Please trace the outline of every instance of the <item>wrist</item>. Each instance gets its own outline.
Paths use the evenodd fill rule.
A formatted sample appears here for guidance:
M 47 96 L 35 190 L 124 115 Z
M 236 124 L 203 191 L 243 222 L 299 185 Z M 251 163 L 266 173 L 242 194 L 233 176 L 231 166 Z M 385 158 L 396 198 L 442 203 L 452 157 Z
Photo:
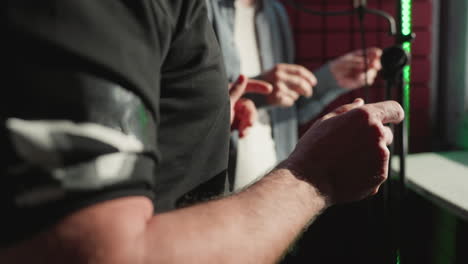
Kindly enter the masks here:
M 340 75 L 340 71 L 338 62 L 335 60 L 332 61 L 328 63 L 328 67 L 332 77 L 333 77 L 335 81 L 339 86 L 345 88 L 341 85 L 343 85 L 341 82 L 341 78 L 339 78 Z
M 318 181 L 309 173 L 305 171 L 299 166 L 292 162 L 287 159 L 278 165 L 275 170 L 283 173 L 288 175 L 300 184 L 304 186 L 307 190 L 309 198 L 319 205 L 325 209 L 333 205 L 333 203 L 330 195 L 330 188 L 326 187 L 327 185 Z M 317 173 L 320 171 L 313 170 Z

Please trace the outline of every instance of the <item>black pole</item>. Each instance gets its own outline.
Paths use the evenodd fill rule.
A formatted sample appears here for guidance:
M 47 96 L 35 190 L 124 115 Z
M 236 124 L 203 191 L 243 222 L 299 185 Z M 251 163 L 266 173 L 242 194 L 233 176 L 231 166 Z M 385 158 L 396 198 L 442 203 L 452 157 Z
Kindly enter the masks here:
M 392 169 L 392 158 L 395 152 L 394 143 L 388 147 L 390 153 L 388 173 L 389 178 L 383 187 L 383 191 L 382 196 L 383 196 L 382 205 L 383 215 L 384 219 L 383 219 L 385 231 L 384 230 L 386 249 L 386 263 L 390 264 L 394 264 L 397 257 L 396 247 L 394 240 L 394 223 L 395 219 L 394 210 L 394 199 L 392 199 L 394 196 L 394 188 L 392 188 L 394 173 Z M 395 81 L 390 76 L 385 82 L 385 100 L 395 100 L 394 93 Z M 394 125 L 389 125 L 392 131 L 396 131 Z
M 395 155 L 399 157 L 399 169 L 397 181 L 392 180 L 394 175 L 392 170 L 391 159 L 389 166 L 389 175 L 390 179 L 386 184 L 384 188 L 384 193 L 383 208 L 387 211 L 383 214 L 387 217 L 384 221 L 388 233 L 388 247 L 390 263 L 402 263 L 400 257 L 400 253 L 403 247 L 404 223 L 404 198 L 406 191 L 406 158 L 408 151 L 408 119 L 394 127 L 394 132 L 395 136 L 394 145 L 390 147 L 391 157 Z M 384 50 L 382 57 L 383 76 L 386 81 L 386 99 L 391 100 L 395 100 L 405 107 L 407 107 L 405 90 L 406 84 L 404 71 L 406 66 L 409 65 L 410 57 L 404 49 L 404 44 L 411 41 L 415 35 L 404 36 L 400 35 L 396 37 L 395 45 Z M 398 20 L 397 26 L 401 29 L 401 20 Z M 398 0 L 399 9 L 401 5 Z

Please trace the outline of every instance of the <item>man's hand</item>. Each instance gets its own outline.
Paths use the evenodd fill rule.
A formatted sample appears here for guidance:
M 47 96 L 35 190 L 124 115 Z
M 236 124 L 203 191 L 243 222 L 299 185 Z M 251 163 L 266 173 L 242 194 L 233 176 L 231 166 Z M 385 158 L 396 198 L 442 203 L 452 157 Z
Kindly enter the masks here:
M 254 122 L 257 118 L 257 113 L 255 105 L 251 100 L 240 97 L 246 92 L 265 94 L 271 93 L 272 89 L 273 89 L 271 85 L 265 82 L 261 81 L 253 80 L 249 79 L 243 75 L 240 75 L 238 79 L 235 83 L 230 84 L 229 91 L 230 98 L 231 102 L 231 129 L 237 129 L 241 138 L 245 136 L 248 127 L 252 126 Z
M 354 51 L 338 58 L 330 62 L 330 70 L 340 86 L 348 90 L 356 89 L 365 85 L 365 63 L 363 53 L 362 51 Z M 370 48 L 366 50 L 368 63 L 367 80 L 368 85 L 374 82 L 378 72 L 382 67 L 380 62 L 380 58 L 382 54 L 382 50 L 378 48 Z
M 377 193 L 380 185 L 386 180 L 388 171 L 389 153 L 387 145 L 391 144 L 393 137 L 392 131 L 383 124 L 398 123 L 404 119 L 404 111 L 398 103 L 391 101 L 365 105 L 362 99 L 357 99 L 351 104 L 343 106 L 325 116 L 314 124 L 301 139 L 292 155 L 283 163 L 282 167 L 288 168 L 295 173 L 297 177 L 309 182 L 321 193 L 330 204 L 355 201 Z
M 307 97 L 311 97 L 313 92 L 312 88 L 317 84 L 317 80 L 313 73 L 308 70 L 304 66 L 290 64 L 277 64 L 274 68 L 266 72 L 259 76 L 260 79 L 273 85 L 273 92 L 267 96 L 267 101 L 271 104 L 286 107 L 291 107 L 301 95 Z

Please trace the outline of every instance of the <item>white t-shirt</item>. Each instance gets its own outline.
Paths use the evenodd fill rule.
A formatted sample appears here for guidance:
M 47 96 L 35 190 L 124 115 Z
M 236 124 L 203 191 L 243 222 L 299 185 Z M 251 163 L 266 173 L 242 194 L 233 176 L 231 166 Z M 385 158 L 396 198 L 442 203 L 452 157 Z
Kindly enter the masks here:
M 249 130 L 247 136 L 239 140 L 238 145 L 236 172 L 234 184 L 234 189 L 238 190 L 252 183 L 263 176 L 277 164 L 275 145 L 272 135 L 271 129 L 270 116 L 266 110 L 258 110 L 259 118 Z M 256 10 L 255 6 L 248 7 L 241 5 L 237 0 L 235 4 L 236 10 L 234 30 L 235 40 L 239 53 L 241 61 L 241 73 L 249 77 L 257 76 L 262 72 L 255 27 L 255 16 Z

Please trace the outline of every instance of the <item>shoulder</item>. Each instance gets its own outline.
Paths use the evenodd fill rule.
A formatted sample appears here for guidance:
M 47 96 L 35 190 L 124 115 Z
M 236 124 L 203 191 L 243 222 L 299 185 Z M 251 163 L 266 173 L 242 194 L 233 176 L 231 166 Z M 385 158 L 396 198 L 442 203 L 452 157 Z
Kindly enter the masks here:
M 289 26 L 289 17 L 287 11 L 285 7 L 280 1 L 274 0 L 268 0 L 268 2 L 265 6 L 265 11 L 268 15 L 270 17 L 274 19 L 280 23 L 280 26 Z
M 276 0 L 270 0 L 271 2 L 271 4 L 270 4 L 274 10 L 274 11 L 283 16 L 286 16 L 287 14 L 285 6 L 280 2 Z

